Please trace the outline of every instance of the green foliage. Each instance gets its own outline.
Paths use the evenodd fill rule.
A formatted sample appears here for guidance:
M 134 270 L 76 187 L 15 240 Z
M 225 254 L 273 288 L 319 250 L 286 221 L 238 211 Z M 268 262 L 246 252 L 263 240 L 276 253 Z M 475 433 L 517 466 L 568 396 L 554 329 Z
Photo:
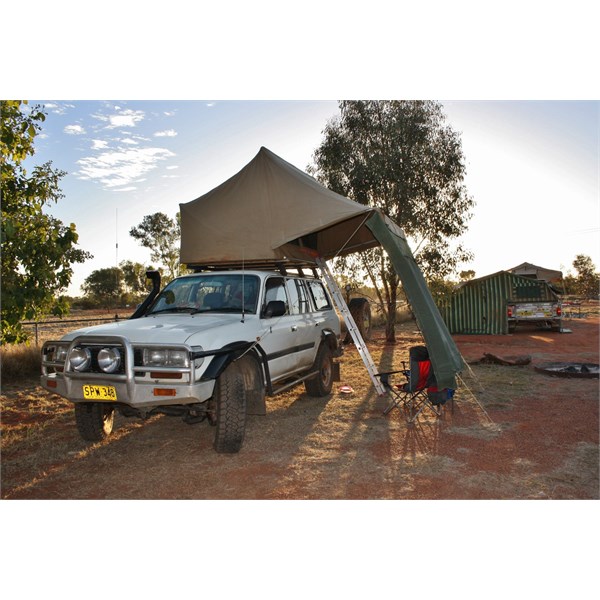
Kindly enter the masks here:
M 146 268 L 143 264 L 130 261 L 123 261 L 119 264 L 123 277 L 123 282 L 127 292 L 135 296 L 149 291 L 148 288 L 148 281 L 146 277 L 146 271 L 152 267 Z
M 577 277 L 574 277 L 571 283 L 573 289 L 572 292 L 587 299 L 597 299 L 600 292 L 600 274 L 596 272 L 596 267 L 588 255 L 577 255 L 573 263 L 574 268 L 577 272 Z
M 0 101 L 2 123 L 0 143 L 1 167 L 2 221 L 1 241 L 2 245 L 1 271 L 2 275 L 1 307 L 2 321 L 2 343 L 16 343 L 26 340 L 27 336 L 19 324 L 22 320 L 36 319 L 51 312 L 60 315 L 68 310 L 68 304 L 55 298 L 69 285 L 73 272 L 72 263 L 83 262 L 92 256 L 77 247 L 78 235 L 74 224 L 65 225 L 59 219 L 43 213 L 45 206 L 63 198 L 59 183 L 65 172 L 53 169 L 51 162 L 33 168 L 29 175 L 22 165 L 23 160 L 34 153 L 34 140 L 46 115 L 38 105 L 26 112 L 21 101 Z
M 117 267 L 110 267 L 96 270 L 91 273 L 85 280 L 81 287 L 85 295 L 95 299 L 101 304 L 108 308 L 116 305 L 118 299 L 124 291 L 123 284 L 123 273 L 121 269 Z
M 459 134 L 447 124 L 440 104 L 432 101 L 340 101 L 341 116 L 327 124 L 324 139 L 314 155 L 315 167 L 309 170 L 327 187 L 360 203 L 378 208 L 402 228 L 411 240 L 419 265 L 427 278 L 443 278 L 455 271 L 459 263 L 470 259 L 471 255 L 459 244 L 453 244 L 466 230 L 474 203 L 464 187 L 465 163 Z M 364 271 L 377 289 L 382 288 L 382 298 L 388 317 L 386 338 L 393 342 L 395 311 L 399 280 L 384 252 L 379 248 L 346 258 L 342 265 L 356 277 L 358 271 Z
M 147 296 L 150 286 L 145 274 L 147 269 L 144 265 L 130 261 L 122 261 L 118 267 L 112 267 L 95 270 L 87 277 L 81 287 L 85 297 L 77 299 L 74 305 L 80 308 L 113 308 L 117 306 L 133 306 L 140 302 Z
M 428 287 L 433 298 L 438 308 L 444 307 L 450 303 L 454 291 L 457 285 L 451 281 L 439 278 L 428 280 Z
M 179 212 L 174 220 L 162 212 L 158 212 L 151 215 L 146 215 L 140 224 L 130 230 L 130 235 L 142 245 L 151 251 L 151 260 L 163 265 L 166 270 L 166 279 L 165 283 L 179 275 L 181 271 L 179 260 L 179 242 L 181 233 Z

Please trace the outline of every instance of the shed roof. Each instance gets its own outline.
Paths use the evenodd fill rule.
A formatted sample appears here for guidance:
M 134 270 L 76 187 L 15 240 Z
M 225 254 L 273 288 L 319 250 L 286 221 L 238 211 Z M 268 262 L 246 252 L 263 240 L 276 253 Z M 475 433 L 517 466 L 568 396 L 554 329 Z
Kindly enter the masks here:
M 562 271 L 558 270 L 550 269 L 526 262 L 524 262 L 517 266 L 507 270 L 507 271 L 518 275 L 527 276 L 532 276 L 538 279 L 553 282 L 561 281 L 563 276 Z

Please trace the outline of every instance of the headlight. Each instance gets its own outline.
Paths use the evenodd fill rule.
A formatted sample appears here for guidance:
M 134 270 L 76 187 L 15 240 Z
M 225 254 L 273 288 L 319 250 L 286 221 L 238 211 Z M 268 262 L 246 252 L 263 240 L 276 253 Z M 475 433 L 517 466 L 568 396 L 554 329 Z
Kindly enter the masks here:
M 143 364 L 147 366 L 162 366 L 166 364 L 167 357 L 166 350 L 162 349 L 144 349 L 143 354 Z
M 51 362 L 65 362 L 67 355 L 68 346 L 58 345 L 53 346 L 49 346 L 47 349 L 45 359 Z
M 189 367 L 189 358 L 188 351 L 184 349 L 149 348 L 148 348 L 143 350 L 143 362 L 144 366 L 161 366 L 184 367 Z
M 89 349 L 80 347 L 76 347 L 71 350 L 69 357 L 70 363 L 73 369 L 79 372 L 85 371 L 89 367 L 91 363 L 91 353 Z
M 167 363 L 170 366 L 188 367 L 189 363 L 189 355 L 186 350 L 180 349 L 182 350 L 168 350 L 167 353 L 168 356 Z
M 104 348 L 99 351 L 97 359 L 98 360 L 98 364 L 101 370 L 107 373 L 113 373 L 118 370 L 121 363 L 121 356 L 117 348 Z

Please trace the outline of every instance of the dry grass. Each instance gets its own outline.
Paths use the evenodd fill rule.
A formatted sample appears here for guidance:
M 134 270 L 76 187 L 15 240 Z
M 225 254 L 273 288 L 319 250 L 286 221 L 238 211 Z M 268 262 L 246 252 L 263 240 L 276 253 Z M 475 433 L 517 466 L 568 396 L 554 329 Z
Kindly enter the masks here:
M 1 380 L 3 385 L 8 384 L 16 383 L 32 377 L 39 376 L 41 367 L 41 350 L 39 346 L 24 344 L 20 344 L 11 346 L 3 345 L 0 350 L 1 362 Z
M 531 376 L 531 370 L 525 366 L 508 367 L 499 365 L 477 365 L 472 367 L 471 371 L 463 377 L 471 389 L 477 392 L 478 399 L 486 410 L 491 409 L 510 410 L 515 400 L 525 395 L 533 393 L 535 384 Z
M 515 464 L 516 470 L 510 473 L 494 473 L 481 471 L 464 478 L 463 482 L 466 487 L 474 490 L 485 489 L 493 491 L 494 497 L 509 499 L 515 498 L 528 499 L 567 499 L 598 498 L 599 491 L 598 460 L 598 445 L 584 442 L 580 442 L 570 449 L 564 461 L 560 466 L 548 473 L 541 473 L 536 469 L 537 465 L 525 460 Z
M 105 310 L 90 310 L 88 311 L 75 311 L 64 319 L 64 322 L 55 317 L 47 319 L 47 322 L 40 322 L 37 329 L 37 346 L 34 326 L 29 325 L 25 327 L 29 334 L 29 342 L 22 344 L 12 345 L 3 345 L 0 350 L 1 358 L 1 380 L 3 384 L 9 384 L 40 375 L 41 361 L 41 345 L 46 341 L 59 339 L 65 334 L 78 328 L 104 323 L 108 319 L 114 319 L 116 313 Z M 126 318 L 131 314 L 129 309 L 119 311 L 119 318 Z
M 41 345 L 46 341 L 59 339 L 65 334 L 69 332 L 83 327 L 101 324 L 110 321 L 116 320 L 116 316 L 120 320 L 128 318 L 131 314 L 131 309 L 123 309 L 118 311 L 100 310 L 81 310 L 73 311 L 68 315 L 63 318 L 51 317 L 43 321 L 38 322 L 37 327 L 34 325 L 25 325 L 24 327 L 29 336 L 29 343 L 36 343 Z

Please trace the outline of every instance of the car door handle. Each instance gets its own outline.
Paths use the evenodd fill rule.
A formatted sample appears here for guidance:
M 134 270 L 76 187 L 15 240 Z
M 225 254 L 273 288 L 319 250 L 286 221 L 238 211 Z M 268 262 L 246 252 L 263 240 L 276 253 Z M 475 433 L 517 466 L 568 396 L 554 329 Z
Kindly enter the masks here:
M 294 326 L 291 327 L 291 331 L 294 332 L 296 332 L 298 329 L 298 327 L 294 325 Z

